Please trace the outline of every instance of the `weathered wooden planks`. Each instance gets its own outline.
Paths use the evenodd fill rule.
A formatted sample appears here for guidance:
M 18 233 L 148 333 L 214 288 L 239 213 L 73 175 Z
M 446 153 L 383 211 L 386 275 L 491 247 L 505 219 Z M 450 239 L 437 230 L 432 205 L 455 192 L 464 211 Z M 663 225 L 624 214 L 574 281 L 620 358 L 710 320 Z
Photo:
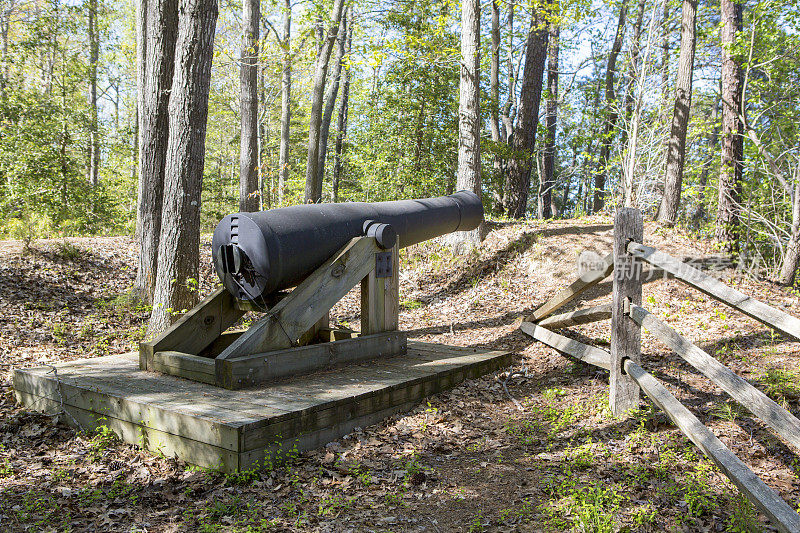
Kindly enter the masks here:
M 624 360 L 629 359 L 640 363 L 641 335 L 640 327 L 626 312 L 630 305 L 640 305 L 642 301 L 642 262 L 627 253 L 627 245 L 632 242 L 641 243 L 643 238 L 643 219 L 640 210 L 631 208 L 623 208 L 618 211 L 615 217 L 614 242 L 613 250 L 615 261 L 612 294 L 611 355 L 609 403 L 614 416 L 620 416 L 632 409 L 638 409 L 640 396 L 637 384 L 624 373 L 622 365 Z
M 528 322 L 537 322 L 550 315 L 565 305 L 576 299 L 581 294 L 599 283 L 604 279 L 610 275 L 614 268 L 614 257 L 612 253 L 603 258 L 604 268 L 584 273 L 581 277 L 569 286 L 558 293 L 550 300 L 538 308 L 524 320 Z
M 690 440 L 703 451 L 750 500 L 757 507 L 767 516 L 778 529 L 786 533 L 795 533 L 800 531 L 800 516 L 772 489 L 757 476 L 684 406 L 655 378 L 631 360 L 625 360 L 625 371 L 641 388 L 655 404 L 659 406 Z
M 701 349 L 687 340 L 653 314 L 638 306 L 631 306 L 631 317 L 638 323 L 657 337 L 690 364 L 719 386 L 740 404 L 771 427 L 796 449 L 800 450 L 800 421 L 760 391 Z
M 560 335 L 538 325 L 527 322 L 523 322 L 521 328 L 523 332 L 564 354 L 569 355 L 584 362 L 604 369 L 609 371 L 611 358 L 609 352 Z
M 686 264 L 673 257 L 654 248 L 637 243 L 630 243 L 627 248 L 629 253 L 655 266 L 660 268 L 689 285 L 764 324 L 793 338 L 800 340 L 800 320 L 790 315 L 753 298 Z
M 536 323 L 541 326 L 552 330 L 565 328 L 611 319 L 612 315 L 612 308 L 611 304 L 605 304 L 594 307 L 581 309 L 565 313 L 549 316 Z
M 225 288 L 218 288 L 193 309 L 186 313 L 173 325 L 154 339 L 140 344 L 140 368 L 145 371 L 148 356 L 159 351 L 173 351 L 194 354 L 198 354 L 213 343 L 231 326 L 243 316 L 244 312 L 236 308 L 235 299 Z
M 138 355 L 110 356 L 58 365 L 58 377 L 48 368 L 16 369 L 12 375 L 18 400 L 35 409 L 50 413 L 56 413 L 62 405 L 86 430 L 105 423 L 126 440 L 207 467 L 233 471 L 264 464 L 279 447 L 286 451 L 297 445 L 299 451 L 312 448 L 339 437 L 356 427 L 372 424 L 391 414 L 410 408 L 428 395 L 510 364 L 511 357 L 509 353 L 468 348 L 454 348 L 409 342 L 409 354 L 355 364 L 334 370 L 314 373 L 248 389 L 235 391 L 150 372 L 138 371 Z M 185 364 L 185 354 L 167 353 L 164 362 Z M 199 358 L 190 360 L 192 364 L 203 365 Z
M 216 368 L 211 372 L 216 374 L 215 383 L 228 389 L 239 389 L 288 377 L 301 375 L 343 364 L 370 359 L 393 357 L 405 354 L 407 347 L 407 336 L 405 332 L 391 331 L 331 342 L 328 342 L 224 360 L 210 361 Z
M 393 331 L 398 329 L 399 297 L 399 247 L 396 243 L 393 248 L 384 252 L 390 254 L 390 274 L 383 277 L 378 277 L 376 268 L 372 270 L 361 282 L 361 333 L 367 335 L 387 331 Z
M 331 307 L 375 268 L 375 253 L 381 251 L 373 237 L 359 237 L 353 239 L 335 255 L 298 285 L 289 295 L 274 306 L 217 357 L 217 361 L 291 347 L 329 311 Z

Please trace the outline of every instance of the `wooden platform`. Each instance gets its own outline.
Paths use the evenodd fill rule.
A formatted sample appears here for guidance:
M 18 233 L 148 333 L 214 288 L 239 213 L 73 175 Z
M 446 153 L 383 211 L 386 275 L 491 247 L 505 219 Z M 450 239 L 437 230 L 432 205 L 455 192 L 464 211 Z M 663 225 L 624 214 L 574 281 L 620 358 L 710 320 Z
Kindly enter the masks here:
M 126 441 L 201 466 L 229 472 L 258 468 L 273 458 L 294 449 L 301 451 L 313 449 L 347 434 L 355 428 L 375 424 L 391 414 L 408 410 L 427 396 L 511 364 L 511 355 L 506 352 L 409 342 L 407 355 L 368 362 L 302 376 L 243 390 L 232 391 L 210 385 L 139 369 L 139 355 L 135 353 L 80 360 L 56 365 L 57 378 L 51 367 L 18 369 L 13 372 L 13 383 L 17 399 L 31 409 L 47 413 L 57 413 L 62 407 L 86 430 L 105 424 Z

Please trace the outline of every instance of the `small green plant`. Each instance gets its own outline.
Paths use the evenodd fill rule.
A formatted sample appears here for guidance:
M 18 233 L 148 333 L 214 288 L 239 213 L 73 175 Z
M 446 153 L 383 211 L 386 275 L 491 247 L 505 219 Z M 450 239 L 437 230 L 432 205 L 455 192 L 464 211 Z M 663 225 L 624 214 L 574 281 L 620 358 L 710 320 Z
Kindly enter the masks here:
M 422 301 L 414 299 L 407 299 L 402 301 L 400 305 L 402 309 L 407 309 L 409 310 L 422 308 L 425 304 Z
M 4 226 L 4 232 L 13 239 L 21 240 L 23 244 L 23 253 L 29 253 L 32 244 L 35 240 L 49 237 L 53 227 L 51 219 L 47 216 L 29 212 L 25 212 L 20 218 L 10 218 Z
M 733 513 L 729 518 L 725 531 L 732 533 L 753 533 L 760 530 L 757 520 L 755 509 L 750 501 L 739 493 L 734 499 Z
M 712 470 L 712 466 L 708 462 L 702 461 L 696 465 L 694 471 L 690 472 L 684 485 L 684 499 L 687 504 L 689 513 L 693 516 L 698 517 L 703 515 L 713 510 L 717 505 L 716 499 L 711 491 L 710 484 L 710 474 Z
M 773 368 L 768 369 L 761 377 L 761 383 L 763 384 L 766 394 L 778 402 L 785 403 L 789 400 L 794 400 L 800 398 L 800 375 L 785 368 Z
M 95 429 L 94 434 L 89 441 L 89 456 L 91 460 L 96 461 L 101 455 L 103 451 L 111 446 L 119 440 L 118 436 L 114 432 L 114 431 L 105 425 L 100 425 Z
M 469 533 L 479 533 L 485 531 L 484 524 L 484 520 L 483 513 L 479 512 L 472 520 L 468 529 Z
M 632 513 L 631 518 L 633 527 L 638 528 L 643 528 L 654 523 L 657 513 L 657 509 L 649 502 L 644 505 L 635 509 Z
M 81 257 L 84 252 L 79 247 L 65 239 L 58 242 L 55 254 L 63 260 L 75 260 Z
M 4 459 L 0 464 L 0 478 L 10 477 L 14 473 L 12 465 L 8 459 Z

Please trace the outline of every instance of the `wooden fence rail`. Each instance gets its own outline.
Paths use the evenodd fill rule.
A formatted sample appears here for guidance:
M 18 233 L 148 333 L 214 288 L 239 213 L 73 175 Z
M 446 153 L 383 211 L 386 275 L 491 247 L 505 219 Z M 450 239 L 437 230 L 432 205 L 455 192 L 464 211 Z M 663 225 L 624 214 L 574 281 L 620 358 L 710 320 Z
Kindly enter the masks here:
M 800 421 L 762 392 L 736 374 L 707 353 L 687 340 L 658 318 L 642 307 L 631 306 L 631 315 L 634 320 L 668 346 L 677 354 L 721 388 L 739 403 L 767 424 L 796 449 L 800 451 Z
M 781 532 L 800 532 L 800 515 L 760 479 L 654 377 L 643 369 L 639 361 L 641 344 L 640 331 L 643 327 L 765 423 L 797 450 L 800 450 L 800 421 L 752 385 L 695 345 L 641 306 L 642 261 L 780 332 L 800 340 L 800 320 L 738 291 L 674 257 L 642 244 L 642 216 L 636 209 L 619 210 L 615 218 L 614 253 L 604 258 L 604 267 L 587 273 L 538 308 L 520 324 L 520 329 L 530 336 L 564 354 L 609 371 L 609 400 L 613 414 L 619 415 L 639 405 L 639 391 L 643 392 L 662 409 L 682 432 L 713 461 L 752 503 L 765 514 Z M 611 317 L 611 352 L 557 334 L 550 330 L 597 322 Z M 612 303 L 550 316 L 608 275 L 615 272 L 612 285 Z
M 728 305 L 754 319 L 795 339 L 800 340 L 800 320 L 786 313 L 768 305 L 724 284 L 718 280 L 673 257 L 654 248 L 631 242 L 626 249 L 630 254 L 643 260 L 656 267 L 660 268 L 696 289 Z

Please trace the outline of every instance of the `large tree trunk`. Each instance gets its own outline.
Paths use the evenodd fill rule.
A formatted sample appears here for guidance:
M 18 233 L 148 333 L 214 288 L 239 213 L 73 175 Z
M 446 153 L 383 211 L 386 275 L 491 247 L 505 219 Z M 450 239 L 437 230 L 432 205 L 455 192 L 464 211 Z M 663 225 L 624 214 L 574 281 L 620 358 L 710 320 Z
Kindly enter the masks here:
M 544 219 L 552 218 L 556 213 L 557 209 L 553 202 L 553 189 L 555 185 L 555 178 L 554 173 L 556 157 L 556 144 L 558 101 L 559 38 L 560 29 L 558 23 L 550 22 L 549 29 L 547 85 L 548 90 L 545 116 L 547 135 L 545 142 L 544 161 L 544 176 L 542 189 L 542 215 Z
M 492 141 L 498 145 L 501 139 L 499 121 L 499 77 L 500 55 L 500 33 L 499 10 L 498 0 L 492 0 L 491 7 L 491 39 L 490 62 L 490 128 Z M 493 158 L 494 177 L 496 181 L 501 175 L 502 171 L 502 159 L 496 152 Z
M 340 84 L 342 65 L 344 57 L 348 25 L 346 8 L 343 14 L 339 33 L 337 51 L 334 62 L 334 70 L 331 77 L 331 82 L 326 92 L 325 99 L 325 105 L 320 128 L 318 164 L 317 167 L 317 182 L 321 185 L 324 181 L 325 167 L 327 155 L 328 142 L 330 127 Z
M 800 265 L 800 181 L 795 183 L 792 198 L 792 224 L 790 237 L 781 267 L 779 278 L 779 282 L 785 285 L 794 285 L 797 270 Z
M 721 166 L 720 170 L 718 210 L 716 222 L 716 238 L 727 252 L 733 253 L 739 250 L 739 215 L 742 186 L 743 158 L 743 126 L 739 118 L 741 106 L 742 70 L 732 52 L 737 32 L 741 31 L 742 19 L 742 5 L 732 0 L 721 0 L 722 40 L 722 107 Z
M 657 216 L 657 220 L 661 225 L 671 226 L 675 223 L 680 201 L 686 146 L 686 137 L 691 107 L 692 85 L 694 58 L 695 53 L 697 0 L 683 0 L 682 7 L 680 54 L 677 75 L 673 116 L 670 137 L 667 149 L 667 154 L 664 185 L 664 195 Z
M 260 7 L 260 0 L 243 0 L 243 32 L 240 71 L 240 97 L 241 119 L 240 150 L 240 183 L 239 209 L 243 212 L 258 212 L 260 204 L 258 142 L 258 74 Z
M 283 40 L 281 44 L 283 48 L 283 61 L 281 91 L 281 130 L 279 154 L 278 205 L 284 206 L 284 192 L 289 174 L 289 160 L 291 105 L 291 19 L 292 9 L 291 0 L 285 0 L 283 11 Z
M 198 285 L 201 194 L 205 152 L 205 143 L 214 37 L 218 10 L 216 0 L 180 0 L 180 16 L 175 59 L 175 70 L 169 107 L 170 121 L 161 237 L 159 243 L 159 263 L 153 309 L 148 329 L 149 335 L 157 334 L 171 324 L 176 314 L 192 308 L 198 298 Z
M 320 131 L 322 122 L 324 92 L 328 66 L 332 50 L 336 40 L 343 10 L 344 0 L 334 0 L 331 15 L 331 21 L 327 36 L 321 38 L 319 51 L 316 62 L 310 114 L 309 119 L 309 131 L 308 152 L 306 174 L 305 199 L 307 203 L 315 203 L 321 201 L 322 182 L 318 180 L 319 148 Z
M 544 66 L 547 53 L 548 33 L 541 20 L 540 14 L 534 11 L 526 44 L 526 54 L 517 125 L 514 131 L 512 145 L 515 155 L 509 160 L 506 179 L 505 200 L 508 217 L 523 218 L 526 212 L 530 183 L 530 177 L 542 89 Z
M 617 99 L 615 88 L 615 79 L 617 59 L 623 43 L 626 23 L 627 9 L 627 2 L 621 2 L 617 28 L 614 41 L 607 62 L 605 85 L 605 102 L 603 136 L 602 137 L 598 165 L 594 176 L 595 186 L 593 205 L 593 212 L 597 212 L 604 208 L 605 200 L 605 188 L 614 132 L 618 118 Z
M 459 94 L 459 133 L 458 166 L 456 184 L 456 190 L 470 190 L 482 197 L 481 180 L 480 135 L 481 126 L 480 113 L 480 0 L 462 0 L 461 34 L 461 60 Z M 458 254 L 481 243 L 483 229 L 481 224 L 476 230 L 452 233 L 447 240 Z
M 146 34 L 143 40 L 146 44 L 146 55 L 144 63 L 144 77 L 140 125 L 140 180 L 141 200 L 139 204 L 139 215 L 141 222 L 137 275 L 133 290 L 134 294 L 146 302 L 152 302 L 156 279 L 163 199 L 164 177 L 169 125 L 168 107 L 173 75 L 178 12 L 176 0 L 148 0 L 146 7 Z
M 99 179 L 99 164 L 100 154 L 98 108 L 97 86 L 98 74 L 99 47 L 98 10 L 98 0 L 89 0 L 88 13 L 89 63 L 89 138 L 88 181 L 92 186 L 97 186 Z
M 142 136 L 143 129 L 142 124 L 146 76 L 146 50 L 147 46 L 146 39 L 147 6 L 148 0 L 136 0 L 136 88 L 137 92 L 136 99 L 136 153 L 135 176 L 140 176 L 141 169 L 140 164 L 141 158 Z M 135 242 L 140 242 L 142 234 L 142 224 L 141 207 L 143 192 L 143 179 L 137 179 L 137 186 L 136 223 Z
M 332 186 L 333 202 L 339 202 L 339 191 L 342 173 L 344 148 L 344 140 L 346 136 L 349 110 L 350 74 L 350 67 L 345 68 L 341 102 L 339 106 L 337 132 L 335 146 L 334 164 L 332 182 Z M 347 39 L 346 52 L 349 57 L 352 45 L 353 21 L 351 20 L 348 30 Z

